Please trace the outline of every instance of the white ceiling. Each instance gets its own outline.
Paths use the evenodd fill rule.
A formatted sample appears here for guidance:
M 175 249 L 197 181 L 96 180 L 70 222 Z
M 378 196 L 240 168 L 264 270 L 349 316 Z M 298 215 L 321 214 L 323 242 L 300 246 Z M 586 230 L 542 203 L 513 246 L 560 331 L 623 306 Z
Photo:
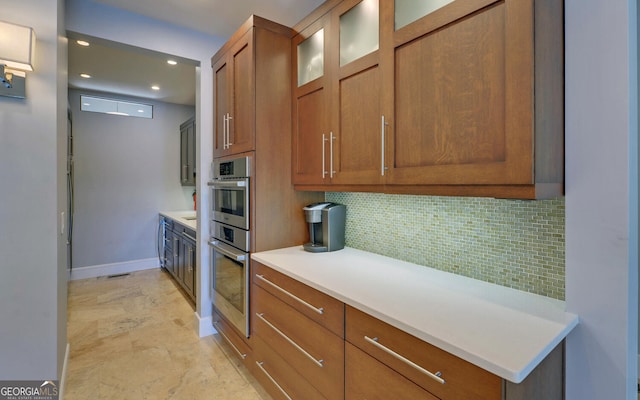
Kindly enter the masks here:
M 95 90 L 180 104 L 195 105 L 195 62 L 121 44 L 84 36 L 69 32 L 69 87 L 74 88 Z M 294 25 L 325 0 L 81 0 L 88 2 L 95 2 L 191 29 L 220 37 L 227 38 L 253 13 L 288 26 Z M 92 44 L 88 47 L 82 47 L 76 44 L 75 39 L 86 39 Z M 165 62 L 169 58 L 173 58 L 180 62 L 175 66 L 170 66 Z M 160 91 L 154 91 L 149 88 L 154 84 L 160 85 Z M 87 73 L 91 75 L 90 79 L 79 78 L 81 73 Z
M 252 14 L 267 18 L 287 26 L 293 26 L 320 4 L 325 0 L 93 0 L 93 1 L 182 26 L 210 34 L 227 38 Z

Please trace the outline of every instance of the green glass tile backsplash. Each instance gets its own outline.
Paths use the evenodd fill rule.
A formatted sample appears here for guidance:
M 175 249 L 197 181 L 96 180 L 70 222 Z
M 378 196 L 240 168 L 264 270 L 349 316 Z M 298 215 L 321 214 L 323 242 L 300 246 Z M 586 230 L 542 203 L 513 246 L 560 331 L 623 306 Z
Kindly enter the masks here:
M 565 295 L 565 240 L 564 233 L 565 217 L 564 198 L 549 200 L 528 201 L 481 198 L 392 195 L 373 193 L 342 193 L 328 192 L 325 196 L 326 200 L 347 205 L 346 240 L 347 246 L 521 290 L 563 300 Z

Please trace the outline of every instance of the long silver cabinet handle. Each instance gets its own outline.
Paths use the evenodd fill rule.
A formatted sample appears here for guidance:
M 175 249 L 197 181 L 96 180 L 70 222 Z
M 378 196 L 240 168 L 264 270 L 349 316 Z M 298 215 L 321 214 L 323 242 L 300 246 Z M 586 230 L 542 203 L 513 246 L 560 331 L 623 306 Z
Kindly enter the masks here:
M 255 315 L 259 318 L 266 324 L 270 327 L 283 338 L 287 341 L 308 358 L 315 363 L 318 367 L 322 368 L 324 360 L 318 360 L 311 355 L 299 345 L 285 334 L 281 331 L 265 318 L 263 313 L 256 313 Z
M 264 275 L 256 274 L 256 277 L 262 281 L 268 284 L 272 287 L 278 290 L 284 294 L 297 301 L 303 305 L 309 308 L 313 311 L 317 313 L 322 315 L 325 309 L 321 307 L 320 308 L 316 307 L 305 301 L 281 287 L 265 278 Z
M 334 133 L 330 132 L 330 178 L 333 178 L 336 172 L 334 169 L 333 162 L 333 141 L 337 138 L 332 134 Z
M 326 161 L 325 160 L 325 142 L 327 141 L 326 136 L 325 134 L 322 134 L 322 179 L 324 179 L 327 173 L 325 166 Z
M 223 117 L 223 150 L 226 150 L 227 148 L 227 114 L 224 114 Z
M 264 362 L 262 362 L 256 361 L 256 364 L 260 369 L 267 377 L 280 391 L 287 399 L 292 400 L 292 399 L 286 392 L 277 382 L 265 369 L 263 366 Z
M 233 118 L 228 112 L 227 115 L 227 149 L 231 147 L 230 146 L 234 143 L 231 143 L 230 138 L 230 120 L 234 119 Z
M 416 364 L 410 360 L 397 353 L 383 345 L 379 343 L 377 337 L 371 338 L 367 336 L 363 336 L 365 340 L 388 354 L 401 361 L 441 384 L 445 384 L 445 380 L 441 377 L 442 373 L 440 371 L 433 373 Z
M 223 332 L 218 322 L 214 321 L 213 322 L 213 323 L 216 327 L 218 332 L 234 350 L 242 359 L 246 359 L 247 355 L 246 353 L 242 353 L 233 343 Z
M 194 237 L 190 235 L 185 232 L 182 232 L 182 235 L 185 237 L 194 241 L 196 241 L 196 237 L 195 239 Z
M 384 115 L 382 115 L 381 120 L 381 176 L 385 176 L 385 134 L 386 124 Z

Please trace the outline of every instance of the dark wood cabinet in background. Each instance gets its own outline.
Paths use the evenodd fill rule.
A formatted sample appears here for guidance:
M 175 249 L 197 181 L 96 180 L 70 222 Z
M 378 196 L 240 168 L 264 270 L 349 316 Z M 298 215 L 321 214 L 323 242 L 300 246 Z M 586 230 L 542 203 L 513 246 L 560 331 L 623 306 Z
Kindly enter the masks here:
M 195 118 L 194 116 L 180 125 L 180 163 L 181 167 L 180 174 L 180 178 L 182 186 L 195 186 L 196 182 L 196 131 Z
M 196 298 L 196 275 L 195 271 L 196 265 L 196 232 L 192 229 L 184 226 L 164 216 L 163 225 L 164 239 L 162 253 L 164 257 L 163 264 L 164 268 L 168 271 L 188 296 L 195 302 Z

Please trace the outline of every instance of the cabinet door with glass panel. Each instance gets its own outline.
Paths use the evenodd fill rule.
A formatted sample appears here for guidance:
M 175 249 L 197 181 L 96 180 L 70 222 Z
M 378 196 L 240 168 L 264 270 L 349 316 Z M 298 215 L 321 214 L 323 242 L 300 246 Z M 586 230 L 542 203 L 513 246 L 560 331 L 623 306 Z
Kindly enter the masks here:
M 346 0 L 339 4 L 327 14 L 295 37 L 293 42 L 294 78 L 294 183 L 299 185 L 312 184 L 338 184 L 343 185 L 378 184 L 382 182 L 382 167 L 384 128 L 381 112 L 380 92 L 381 78 L 379 58 L 379 19 L 378 0 Z
M 293 132 L 292 179 L 294 184 L 313 185 L 328 184 L 330 177 L 328 172 L 329 164 L 327 157 L 330 151 L 328 144 L 331 133 L 331 124 L 328 106 L 330 99 L 331 87 L 328 74 L 329 55 L 326 49 L 330 33 L 330 20 L 326 15 L 306 28 L 294 37 L 292 43 L 293 83 L 293 102 L 292 106 L 293 122 Z
M 330 147 L 329 172 L 332 184 L 352 185 L 373 184 L 382 184 L 384 177 L 384 158 L 385 120 L 381 110 L 381 69 L 379 45 L 380 41 L 379 31 L 380 23 L 379 0 L 345 0 L 331 11 L 331 26 L 334 40 L 330 48 L 333 53 L 331 67 L 331 82 L 332 86 Z

